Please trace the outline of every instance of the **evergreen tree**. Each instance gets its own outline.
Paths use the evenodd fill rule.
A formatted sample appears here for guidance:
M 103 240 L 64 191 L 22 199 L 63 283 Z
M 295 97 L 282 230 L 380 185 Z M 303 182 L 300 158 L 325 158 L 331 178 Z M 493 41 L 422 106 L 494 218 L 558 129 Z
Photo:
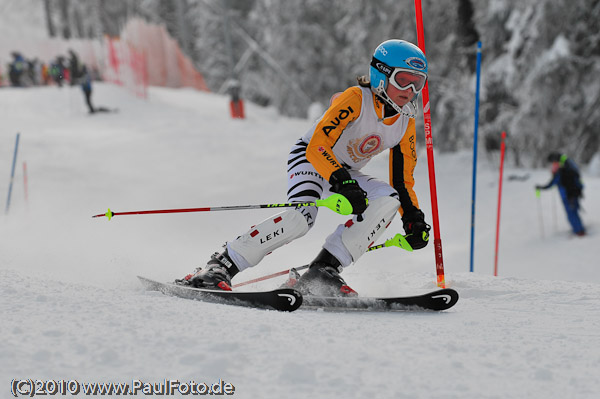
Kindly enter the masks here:
M 459 0 L 459 3 L 457 11 L 458 15 L 457 31 L 458 41 L 462 47 L 468 48 L 479 42 L 479 35 L 475 27 L 475 24 L 473 20 L 474 12 L 471 0 Z

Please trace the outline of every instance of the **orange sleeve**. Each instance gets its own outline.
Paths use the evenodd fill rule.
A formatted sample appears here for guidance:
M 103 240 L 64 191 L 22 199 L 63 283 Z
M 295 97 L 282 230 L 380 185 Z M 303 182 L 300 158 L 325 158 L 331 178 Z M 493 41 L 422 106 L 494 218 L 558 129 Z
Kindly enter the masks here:
M 399 194 L 401 205 L 399 209 L 400 214 L 403 215 L 405 211 L 409 211 L 415 208 L 419 208 L 417 196 L 413 189 L 415 183 L 413 175 L 417 161 L 416 148 L 416 139 L 415 120 L 411 118 L 409 122 L 404 136 L 398 145 L 390 149 L 390 183 Z
M 355 86 L 347 89 L 333 100 L 331 105 L 317 124 L 307 148 L 306 155 L 307 159 L 324 179 L 328 180 L 333 172 L 343 167 L 333 153 L 332 149 L 348 124 L 357 118 L 360 114 L 362 102 L 362 92 L 360 88 Z

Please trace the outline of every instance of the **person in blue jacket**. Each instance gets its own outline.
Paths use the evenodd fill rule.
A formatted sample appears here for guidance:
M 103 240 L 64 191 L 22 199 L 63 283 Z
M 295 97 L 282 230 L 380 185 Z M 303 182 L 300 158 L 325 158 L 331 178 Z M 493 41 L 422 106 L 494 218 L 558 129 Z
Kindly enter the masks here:
M 578 236 L 584 236 L 586 232 L 580 217 L 579 212 L 580 206 L 579 201 L 583 196 L 583 185 L 580 176 L 579 170 L 575 162 L 563 154 L 557 152 L 553 152 L 548 155 L 547 161 L 552 163 L 552 169 L 553 175 L 551 180 L 547 185 L 536 185 L 536 190 L 544 190 L 556 185 L 558 188 L 567 216 L 568 220 L 571 225 L 574 234 Z
M 90 115 L 91 114 L 102 112 L 114 112 L 110 109 L 102 106 L 99 107 L 92 104 L 91 95 L 92 97 L 92 79 L 90 73 L 87 68 L 86 64 L 81 64 L 78 69 L 74 70 L 71 74 L 71 85 L 79 84 L 83 92 L 85 97 L 86 104 L 88 107 Z
M 25 86 L 24 77 L 27 71 L 27 63 L 21 53 L 15 51 L 11 53 L 13 60 L 9 65 L 9 78 L 12 86 L 17 87 L 21 87 Z

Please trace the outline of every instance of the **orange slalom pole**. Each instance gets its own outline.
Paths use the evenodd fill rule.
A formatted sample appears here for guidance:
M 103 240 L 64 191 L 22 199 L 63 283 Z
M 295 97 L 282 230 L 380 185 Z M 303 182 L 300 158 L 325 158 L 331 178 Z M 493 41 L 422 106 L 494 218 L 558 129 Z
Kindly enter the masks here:
M 424 118 L 424 127 L 427 152 L 431 202 L 432 212 L 432 220 L 434 235 L 434 245 L 437 280 L 437 285 L 441 288 L 445 288 L 445 280 L 442 247 L 439 226 L 439 218 L 437 200 L 437 193 L 435 177 L 435 172 L 433 148 L 433 143 L 431 127 L 431 118 L 429 97 L 428 84 L 428 80 L 422 91 L 422 99 Z M 422 11 L 421 0 L 415 0 L 416 22 L 417 30 L 418 46 L 425 54 L 425 44 Z

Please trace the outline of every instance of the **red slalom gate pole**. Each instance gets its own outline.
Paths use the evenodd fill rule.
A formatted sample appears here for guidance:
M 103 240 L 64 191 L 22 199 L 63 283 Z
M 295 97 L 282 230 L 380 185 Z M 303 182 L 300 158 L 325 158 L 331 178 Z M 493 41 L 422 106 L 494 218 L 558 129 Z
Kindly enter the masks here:
M 506 132 L 502 132 L 501 141 L 501 148 L 499 180 L 498 204 L 497 213 L 496 235 L 495 248 L 494 273 L 494 276 L 497 276 L 498 268 L 498 261 L 499 239 L 500 220 L 501 210 L 502 184 L 503 180 L 503 170 L 505 150 L 505 144 Z
M 445 280 L 443 260 L 442 247 L 439 228 L 439 218 L 437 202 L 437 193 L 435 175 L 432 132 L 431 131 L 431 120 L 429 96 L 428 85 L 428 80 L 422 91 L 422 98 L 424 118 L 424 127 L 427 152 L 431 202 L 432 212 L 432 220 L 434 235 L 434 242 L 437 282 L 438 287 L 445 288 Z M 425 44 L 422 11 L 421 0 L 415 0 L 416 21 L 418 44 L 419 48 L 425 53 Z

